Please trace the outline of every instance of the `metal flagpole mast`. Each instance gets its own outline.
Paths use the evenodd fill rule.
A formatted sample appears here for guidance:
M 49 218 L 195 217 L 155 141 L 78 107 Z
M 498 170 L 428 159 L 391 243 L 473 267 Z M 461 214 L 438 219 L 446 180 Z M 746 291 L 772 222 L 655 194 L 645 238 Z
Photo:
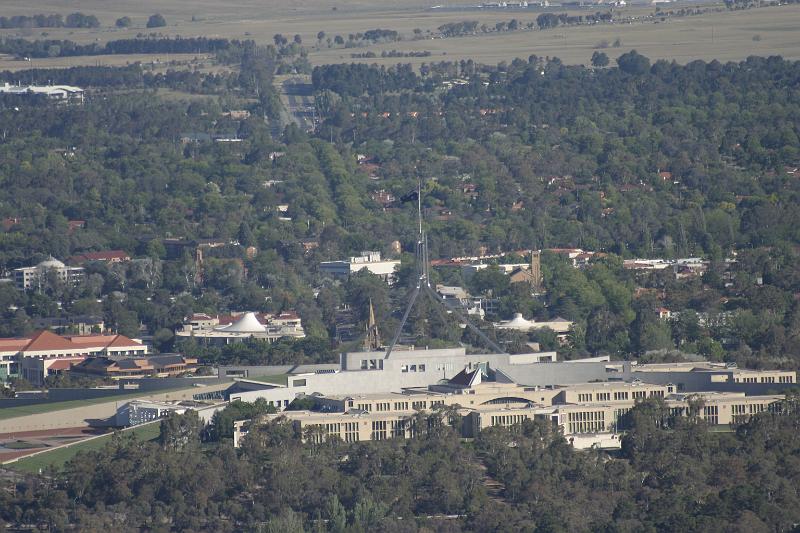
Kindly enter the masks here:
M 427 235 L 423 231 L 421 201 L 421 180 L 418 179 L 417 197 L 418 211 L 418 237 L 416 251 L 418 276 L 416 286 L 412 293 L 400 323 L 387 349 L 384 359 L 389 357 L 401 334 L 403 328 L 418 297 L 421 290 L 425 291 L 436 304 L 444 306 L 452 312 L 496 352 L 502 354 L 507 353 L 470 321 L 466 315 L 455 309 L 447 308 L 446 304 L 432 288 L 430 282 L 430 270 Z M 442 310 L 435 306 L 437 312 L 444 318 Z
M 423 235 L 421 205 L 421 182 L 418 178 L 417 198 L 418 210 L 418 238 L 416 248 L 416 254 L 417 270 L 418 276 L 416 286 L 412 293 L 400 323 L 387 349 L 384 359 L 388 359 L 400 336 L 423 285 L 423 281 L 426 280 L 426 270 L 423 256 L 424 252 L 423 247 Z

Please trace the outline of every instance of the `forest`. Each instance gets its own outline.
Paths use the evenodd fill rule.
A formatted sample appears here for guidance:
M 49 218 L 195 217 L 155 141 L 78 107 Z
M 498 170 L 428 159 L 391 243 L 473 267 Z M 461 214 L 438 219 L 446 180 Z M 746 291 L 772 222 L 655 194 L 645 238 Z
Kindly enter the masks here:
M 0 217 L 4 219 L 0 263 L 5 271 L 35 263 L 49 255 L 62 259 L 87 251 L 123 249 L 135 259 L 123 265 L 87 264 L 87 282 L 79 287 L 53 286 L 32 294 L 1 286 L 3 334 L 27 335 L 39 317 L 101 315 L 109 326 L 128 335 L 153 335 L 157 350 L 175 350 L 173 331 L 192 312 L 297 310 L 310 337 L 306 344 L 287 341 L 268 349 L 257 343 L 220 351 L 192 344 L 184 347 L 209 362 L 308 362 L 329 360 L 340 349 L 335 336 L 342 309 L 352 309 L 357 330 L 362 331 L 369 299 L 373 299 L 383 335 L 389 337 L 413 277 L 414 205 L 380 198 L 400 198 L 420 183 L 432 259 L 489 252 L 576 247 L 599 253 L 585 268 L 575 268 L 558 253 L 543 253 L 544 293 L 536 297 L 492 268 L 469 280 L 456 268 L 436 268 L 434 282 L 467 287 L 475 295 L 490 295 L 498 304 L 486 320 L 508 319 L 516 312 L 539 319 L 563 317 L 576 323 L 567 345 L 559 345 L 550 331 L 501 337 L 508 350 L 523 350 L 530 340 L 567 358 L 596 354 L 653 361 L 692 355 L 758 367 L 798 368 L 800 328 L 798 234 L 800 64 L 776 57 L 749 59 L 740 63 L 654 63 L 632 50 L 609 68 L 572 67 L 539 56 L 488 67 L 471 62 L 427 64 L 417 72 L 408 66 L 335 65 L 315 68 L 312 78 L 321 123 L 314 134 L 284 123 L 272 75 L 303 56 L 290 51 L 294 43 L 279 48 L 244 45 L 216 52 L 237 68 L 218 74 L 172 70 L 156 73 L 141 67 L 78 67 L 59 71 L 59 82 L 85 86 L 90 96 L 82 106 L 61 106 L 15 97 L 0 99 Z M 318 262 L 351 256 L 372 248 L 390 256 L 393 240 L 401 244 L 399 282 L 392 288 L 367 274 L 334 284 L 319 273 Z M 409 335 L 427 345 L 475 341 L 452 320 L 443 320 L 425 306 L 411 318 Z M 702 257 L 709 262 L 703 275 L 679 278 L 668 272 L 637 272 L 622 267 L 623 258 Z M 217 239 L 233 244 L 209 252 L 201 265 L 193 254 L 167 252 L 169 240 Z M 202 142 L 197 134 L 237 136 L 239 143 Z M 53 71 L 33 70 L 17 75 L 35 80 L 53 79 Z M 156 89 L 168 89 L 192 98 L 158 98 Z M 248 110 L 248 118 L 232 119 L 236 110 Z M 659 319 L 659 308 L 669 309 L 672 318 Z
M 303 441 L 292 425 L 280 419 L 251 431 L 237 451 L 226 437 L 207 432 L 194 411 L 162 420 L 159 439 L 149 443 L 118 435 L 101 450 L 80 453 L 61 470 L 46 471 L 40 476 L 13 476 L 2 481 L 8 490 L 0 490 L 0 523 L 58 531 L 100 531 L 112 528 L 118 531 L 260 531 L 290 533 L 309 531 L 353 532 L 378 531 L 525 531 L 548 532 L 599 531 L 738 531 L 751 533 L 790 530 L 800 519 L 798 452 L 800 417 L 794 397 L 783 406 L 783 414 L 762 413 L 727 433 L 711 432 L 702 420 L 682 417 L 672 421 L 661 400 L 646 400 L 630 411 L 622 450 L 612 456 L 600 451 L 575 451 L 547 421 L 535 419 L 509 428 L 490 428 L 471 443 L 464 443 L 448 424 L 449 414 L 442 412 L 415 415 L 415 438 L 349 443 L 334 439 L 315 444 Z

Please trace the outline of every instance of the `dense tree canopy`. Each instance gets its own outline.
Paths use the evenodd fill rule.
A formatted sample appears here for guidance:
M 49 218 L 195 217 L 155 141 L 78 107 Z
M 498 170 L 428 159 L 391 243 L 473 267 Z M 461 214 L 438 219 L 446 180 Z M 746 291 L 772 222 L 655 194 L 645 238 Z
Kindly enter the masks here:
M 415 416 L 416 437 L 408 441 L 303 443 L 291 425 L 280 420 L 252 429 L 238 452 L 227 442 L 202 442 L 196 413 L 163 419 L 160 438 L 149 444 L 119 435 L 101 450 L 78 454 L 62 471 L 2 481 L 9 490 L 0 490 L 0 520 L 12 525 L 31 524 L 57 531 L 114 528 L 124 530 L 157 529 L 167 531 L 203 530 L 230 531 L 265 529 L 269 531 L 497 531 L 572 531 L 711 530 L 784 531 L 800 521 L 796 435 L 800 418 L 793 400 L 784 406 L 784 414 L 761 413 L 731 433 L 710 432 L 703 421 L 692 418 L 671 420 L 660 401 L 648 400 L 631 410 L 622 452 L 614 456 L 593 450 L 575 451 L 547 420 L 534 420 L 509 428 L 485 429 L 472 445 L 461 443 L 441 412 Z

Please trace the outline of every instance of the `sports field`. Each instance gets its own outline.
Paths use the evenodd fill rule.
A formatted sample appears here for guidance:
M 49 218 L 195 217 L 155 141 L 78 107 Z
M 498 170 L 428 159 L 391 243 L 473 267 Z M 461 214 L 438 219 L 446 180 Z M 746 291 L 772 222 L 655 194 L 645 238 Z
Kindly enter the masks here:
M 81 0 L 80 11 L 98 16 L 104 27 L 96 29 L 49 29 L 1 30 L 0 35 L 24 37 L 28 39 L 57 38 L 84 42 L 101 42 L 157 32 L 166 35 L 198 36 L 252 39 L 266 44 L 276 33 L 301 35 L 313 64 L 359 61 L 392 64 L 400 62 L 417 64 L 434 61 L 472 59 L 486 64 L 530 55 L 557 56 L 567 63 L 586 63 L 600 42 L 620 39 L 621 47 L 604 49 L 612 58 L 633 48 L 653 59 L 673 59 L 682 63 L 696 59 L 741 60 L 750 55 L 779 55 L 800 60 L 800 4 L 736 11 L 718 11 L 696 16 L 672 18 L 662 23 L 646 20 L 634 23 L 558 28 L 551 30 L 501 32 L 456 38 L 412 40 L 414 29 L 421 29 L 421 36 L 447 22 L 476 20 L 489 26 L 515 18 L 524 23 L 532 21 L 543 11 L 531 8 L 522 10 L 430 9 L 436 2 L 409 0 L 382 2 L 375 0 L 304 0 L 288 2 L 280 0 L 238 0 L 215 2 L 208 0 L 129 1 Z M 360 32 L 376 28 L 392 29 L 404 36 L 402 41 L 359 48 L 327 48 L 327 37 Z M 73 0 L 3 0 L 3 14 L 70 13 L 78 8 Z M 352 59 L 350 54 L 371 51 L 379 55 L 383 50 L 430 51 L 432 56 L 421 58 L 390 58 Z M 625 16 L 644 17 L 656 10 L 648 4 L 614 9 L 618 18 Z M 144 28 L 147 16 L 157 11 L 165 15 L 168 26 L 154 30 Z M 94 64 L 95 58 L 55 58 L 44 60 L 47 66 L 61 66 L 75 63 Z M 131 16 L 134 26 L 123 30 L 113 28 L 114 21 L 120 16 Z M 722 4 L 661 4 L 664 10 L 703 6 L 720 8 Z M 570 12 L 586 14 L 609 10 L 604 5 Z M 123 56 L 99 60 L 124 63 L 142 59 Z M 320 30 L 327 34 L 323 41 L 316 40 Z M 551 13 L 568 11 L 560 8 L 550 8 Z

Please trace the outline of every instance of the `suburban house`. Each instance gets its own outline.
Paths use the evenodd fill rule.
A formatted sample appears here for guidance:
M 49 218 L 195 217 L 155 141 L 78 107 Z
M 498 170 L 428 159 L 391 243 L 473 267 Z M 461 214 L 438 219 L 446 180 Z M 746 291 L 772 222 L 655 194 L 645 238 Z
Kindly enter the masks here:
M 90 335 L 104 332 L 106 328 L 104 318 L 99 316 L 85 315 L 76 315 L 78 316 L 37 318 L 33 319 L 33 324 L 36 329 L 48 329 L 60 334 Z

